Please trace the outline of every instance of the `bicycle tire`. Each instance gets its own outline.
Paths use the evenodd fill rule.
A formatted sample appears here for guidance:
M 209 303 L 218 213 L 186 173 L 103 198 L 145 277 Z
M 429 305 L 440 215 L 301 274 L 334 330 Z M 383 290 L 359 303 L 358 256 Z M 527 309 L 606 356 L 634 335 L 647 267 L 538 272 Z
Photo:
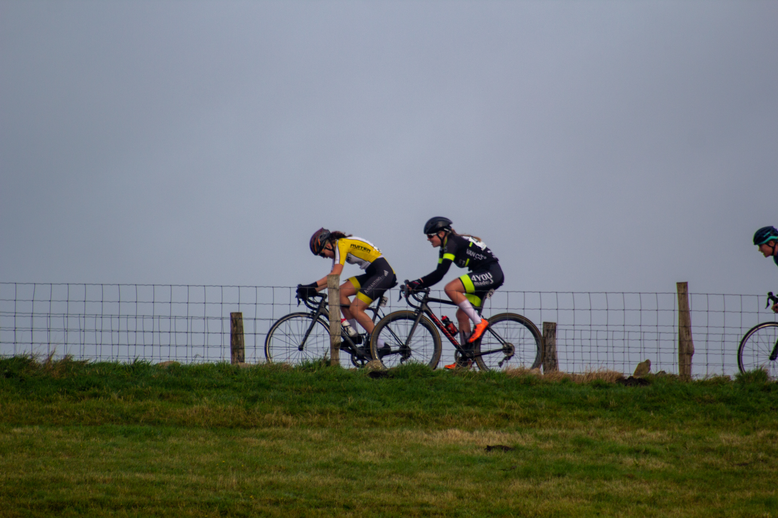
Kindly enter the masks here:
M 541 334 L 532 321 L 522 315 L 511 313 L 501 313 L 488 319 L 490 324 L 483 336 L 475 343 L 475 361 L 481 371 L 514 368 L 522 368 L 531 369 L 538 368 L 541 363 Z M 506 351 L 489 354 L 482 353 L 497 350 L 503 347 L 494 335 L 496 334 L 513 346 L 512 356 L 508 357 Z
M 738 366 L 741 373 L 745 373 L 751 371 L 759 369 L 766 370 L 769 380 L 774 380 L 778 379 L 778 360 L 771 361 L 769 357 L 773 350 L 778 340 L 778 322 L 765 322 L 757 325 L 752 328 L 745 334 L 740 343 L 738 350 Z
M 299 347 L 313 319 L 312 315 L 308 313 L 291 313 L 281 318 L 273 324 L 267 334 L 265 342 L 265 355 L 268 363 L 284 363 L 292 365 L 297 365 L 307 362 L 317 361 L 329 357 L 330 347 L 329 324 L 318 318 L 302 350 Z
M 422 316 L 412 338 L 411 343 L 407 343 L 407 337 L 417 316 L 415 312 L 406 310 L 400 310 L 387 315 L 379 321 L 372 333 L 370 347 L 373 358 L 378 358 L 387 369 L 406 363 L 415 362 L 426 365 L 435 370 L 440 359 L 442 346 L 440 336 L 436 327 L 426 316 Z M 387 355 L 379 355 L 378 346 L 379 337 L 385 344 L 390 346 L 392 352 Z

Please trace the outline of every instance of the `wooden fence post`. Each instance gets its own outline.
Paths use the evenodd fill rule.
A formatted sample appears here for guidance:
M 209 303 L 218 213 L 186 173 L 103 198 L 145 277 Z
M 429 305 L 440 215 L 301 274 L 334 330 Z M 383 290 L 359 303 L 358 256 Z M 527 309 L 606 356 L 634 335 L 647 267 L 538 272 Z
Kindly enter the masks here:
M 558 366 L 556 346 L 556 322 L 543 322 L 543 332 L 541 352 L 542 364 L 544 374 L 546 373 L 558 371 Z
M 678 344 L 679 374 L 682 379 L 690 380 L 692 375 L 692 357 L 694 353 L 694 348 L 692 336 L 692 328 L 689 299 L 688 294 L 688 282 L 677 282 L 678 309 Z
M 339 355 L 341 339 L 341 316 L 339 294 L 339 283 L 340 276 L 335 274 L 327 275 L 329 324 L 330 332 L 330 351 L 331 365 L 340 365 Z
M 243 325 L 242 312 L 230 312 L 231 322 L 231 364 L 235 364 L 244 363 L 245 359 L 244 348 L 244 329 Z

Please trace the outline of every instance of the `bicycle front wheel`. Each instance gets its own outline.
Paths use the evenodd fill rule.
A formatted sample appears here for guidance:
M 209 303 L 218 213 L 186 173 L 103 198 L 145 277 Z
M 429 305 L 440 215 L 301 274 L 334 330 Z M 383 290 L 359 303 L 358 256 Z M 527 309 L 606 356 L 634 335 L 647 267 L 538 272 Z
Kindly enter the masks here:
M 371 336 L 371 354 L 380 360 L 387 369 L 403 364 L 413 362 L 423 364 L 435 369 L 440 359 L 441 353 L 441 342 L 439 334 L 433 323 L 427 317 L 422 316 L 411 337 L 409 337 L 411 330 L 416 319 L 416 312 L 402 310 L 391 313 L 383 318 L 375 327 Z M 378 346 L 383 344 L 383 348 Z
M 495 370 L 511 368 L 524 368 L 528 369 L 539 368 L 541 361 L 541 334 L 532 321 L 521 315 L 510 313 L 502 313 L 489 318 L 490 325 L 475 346 L 475 360 L 480 370 Z
M 738 366 L 741 373 L 752 371 L 760 369 L 766 371 L 769 379 L 774 380 L 778 379 L 778 359 L 770 357 L 775 353 L 778 346 L 778 322 L 767 322 L 759 324 L 748 331 L 741 341 L 738 350 Z
M 270 328 L 265 341 L 265 354 L 268 363 L 286 363 L 292 365 L 321 360 L 329 357 L 330 349 L 330 337 L 328 324 L 318 318 L 315 322 L 310 313 L 292 313 L 281 318 Z

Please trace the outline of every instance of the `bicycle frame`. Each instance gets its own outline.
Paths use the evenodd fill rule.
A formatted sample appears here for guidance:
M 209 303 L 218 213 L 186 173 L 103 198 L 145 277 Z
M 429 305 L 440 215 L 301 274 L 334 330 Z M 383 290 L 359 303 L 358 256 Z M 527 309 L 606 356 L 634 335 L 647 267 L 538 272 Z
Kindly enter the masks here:
M 469 359 L 486 355 L 504 352 L 505 340 L 488 327 L 486 331 L 496 338 L 502 347 L 497 349 L 486 351 L 482 351 L 478 354 L 475 354 L 474 347 L 468 347 L 463 344 L 459 344 L 457 338 L 451 334 L 442 322 L 432 310 L 429 306 L 430 302 L 453 306 L 457 306 L 456 303 L 450 300 L 430 297 L 430 288 L 424 288 L 416 292 L 408 292 L 404 285 L 401 290 L 402 295 L 406 297 L 406 301 L 415 311 L 416 317 L 408 336 L 409 342 L 421 319 L 422 315 L 427 316 L 449 341 L 460 355 Z M 474 307 L 480 316 L 483 307 Z M 423 293 L 423 297 L 419 297 L 419 293 Z M 416 303 L 410 301 L 415 299 Z
M 310 297 L 302 299 L 298 297 L 298 305 L 301 302 L 311 310 L 312 319 L 310 325 L 306 331 L 302 341 L 298 346 L 298 350 L 302 351 L 318 319 L 321 317 L 329 324 L 329 313 L 326 302 L 328 296 L 323 293 L 318 293 Z M 352 355 L 363 356 L 362 352 L 358 350 L 357 343 L 354 342 L 350 336 L 341 329 L 341 349 Z M 380 308 L 386 304 L 387 300 L 383 295 L 376 305 L 370 305 L 367 309 L 373 313 L 372 318 L 373 322 L 375 323 L 380 313 Z M 318 303 L 313 299 L 319 299 Z

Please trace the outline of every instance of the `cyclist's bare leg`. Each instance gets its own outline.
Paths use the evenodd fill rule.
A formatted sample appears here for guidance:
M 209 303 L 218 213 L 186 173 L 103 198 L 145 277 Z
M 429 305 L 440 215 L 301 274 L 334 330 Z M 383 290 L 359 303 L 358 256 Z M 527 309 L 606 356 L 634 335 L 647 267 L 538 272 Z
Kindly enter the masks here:
M 374 324 L 370 316 L 366 312 L 368 305 L 367 303 L 357 297 L 355 297 L 349 308 L 349 312 L 356 320 L 360 325 L 369 334 L 374 330 Z
M 444 290 L 446 294 L 454 303 L 459 304 L 466 299 L 465 294 L 465 289 L 460 279 L 457 278 L 451 281 L 445 286 Z M 464 311 L 458 308 L 456 312 L 456 318 L 458 322 L 460 331 L 465 332 L 469 335 L 470 331 L 470 320 Z
M 464 285 L 463 285 L 461 280 L 458 278 L 451 281 L 445 286 L 444 290 L 447 296 L 457 305 L 466 300 L 465 291 Z
M 463 310 L 457 308 L 456 317 L 459 324 L 459 329 L 462 334 L 460 337 L 469 336 L 471 332 L 471 322 L 469 318 Z
M 351 305 L 350 297 L 354 296 L 357 290 L 350 280 L 343 283 L 340 287 L 340 302 L 341 312 L 344 318 L 348 320 L 353 320 L 354 318 L 352 314 L 349 309 Z
M 471 321 L 475 321 L 473 317 L 474 314 L 480 323 L 480 319 L 472 306 L 469 302 L 465 294 L 465 288 L 461 280 L 458 278 L 449 282 L 444 289 L 448 297 L 459 307 L 456 313 L 456 317 L 461 331 L 469 335 L 471 331 Z M 463 308 L 463 302 L 468 304 L 473 315 L 469 315 Z
M 340 296 L 341 310 L 343 317 L 349 320 L 356 320 L 365 330 L 368 334 L 372 332 L 374 325 L 373 321 L 365 311 L 368 304 L 356 297 L 351 302 L 350 297 L 356 295 L 357 289 L 349 280 L 341 285 L 340 290 Z

